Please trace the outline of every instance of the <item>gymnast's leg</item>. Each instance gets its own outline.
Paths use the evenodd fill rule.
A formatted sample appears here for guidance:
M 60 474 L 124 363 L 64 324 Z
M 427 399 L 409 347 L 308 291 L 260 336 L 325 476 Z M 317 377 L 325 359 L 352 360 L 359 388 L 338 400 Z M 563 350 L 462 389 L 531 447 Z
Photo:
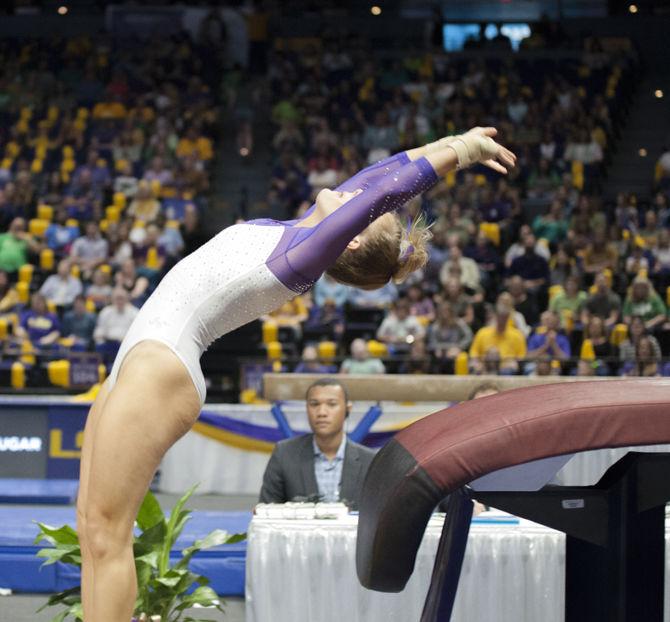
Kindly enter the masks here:
M 86 506 L 86 492 L 88 488 L 90 465 L 96 426 L 105 404 L 108 393 L 106 382 L 101 388 L 92 405 L 87 418 L 84 433 L 84 439 L 80 467 L 80 481 L 77 499 L 77 530 L 80 535 L 83 531 L 83 510 Z M 86 588 L 92 584 L 92 561 L 87 544 L 85 539 L 80 537 L 80 544 L 82 559 L 82 599 L 87 599 L 90 591 Z M 83 601 L 84 610 L 91 611 L 92 603 Z
M 132 614 L 136 597 L 136 578 L 132 546 L 132 530 L 137 511 L 164 454 L 170 446 L 192 427 L 200 411 L 200 399 L 192 380 L 182 363 L 170 349 L 157 342 L 145 341 L 134 347 L 126 357 L 114 387 L 109 393 L 92 431 L 92 437 L 85 436 L 84 445 L 92 442 L 92 449 L 83 452 L 89 458 L 81 473 L 87 473 L 88 480 L 79 509 L 79 527 L 90 568 L 83 568 L 87 581 L 83 585 L 85 622 L 128 622 Z

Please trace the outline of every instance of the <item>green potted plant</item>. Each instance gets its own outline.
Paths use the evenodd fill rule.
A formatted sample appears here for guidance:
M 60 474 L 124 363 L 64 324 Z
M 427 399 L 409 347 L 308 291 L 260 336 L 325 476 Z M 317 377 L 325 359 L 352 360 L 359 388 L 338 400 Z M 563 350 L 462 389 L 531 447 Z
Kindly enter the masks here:
M 193 555 L 199 551 L 223 544 L 230 544 L 245 540 L 246 534 L 229 534 L 222 530 L 215 530 L 182 551 L 182 557 L 170 566 L 170 552 L 191 514 L 191 510 L 185 509 L 185 504 L 195 490 L 195 485 L 181 497 L 167 518 L 153 494 L 149 491 L 145 497 L 135 520 L 140 533 L 134 537 L 134 551 L 138 585 L 138 593 L 135 609 L 136 620 L 171 622 L 208 622 L 196 618 L 184 617 L 186 610 L 197 605 L 224 611 L 217 594 L 208 586 L 209 580 L 190 571 L 188 565 Z M 37 556 L 45 559 L 44 566 L 59 561 L 81 567 L 81 556 L 77 532 L 70 526 L 53 527 L 37 522 L 40 531 L 34 543 L 45 541 L 52 545 L 37 552 Z M 61 622 L 69 617 L 83 621 L 80 586 L 52 595 L 40 611 L 50 606 L 61 605 L 67 607 L 53 618 L 51 622 Z M 189 594 L 188 590 L 194 585 L 198 586 Z

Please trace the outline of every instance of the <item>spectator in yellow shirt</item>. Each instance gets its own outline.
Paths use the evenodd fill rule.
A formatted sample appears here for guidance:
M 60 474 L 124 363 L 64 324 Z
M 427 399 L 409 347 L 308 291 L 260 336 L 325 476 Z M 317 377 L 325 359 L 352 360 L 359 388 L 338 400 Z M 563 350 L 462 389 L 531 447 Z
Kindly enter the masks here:
M 201 161 L 210 161 L 213 157 L 213 150 L 211 140 L 203 136 L 199 135 L 199 131 L 195 126 L 191 126 L 187 131 L 185 137 L 180 139 L 176 149 L 176 155 L 181 158 L 195 154 Z
M 504 302 L 498 302 L 495 309 L 494 319 L 491 325 L 481 328 L 476 334 L 469 351 L 473 373 L 479 373 L 483 366 L 483 359 L 490 348 L 494 347 L 500 352 L 501 362 L 500 372 L 504 374 L 514 374 L 518 369 L 518 361 L 526 357 L 526 340 L 522 332 L 508 322 L 512 312 L 512 307 Z

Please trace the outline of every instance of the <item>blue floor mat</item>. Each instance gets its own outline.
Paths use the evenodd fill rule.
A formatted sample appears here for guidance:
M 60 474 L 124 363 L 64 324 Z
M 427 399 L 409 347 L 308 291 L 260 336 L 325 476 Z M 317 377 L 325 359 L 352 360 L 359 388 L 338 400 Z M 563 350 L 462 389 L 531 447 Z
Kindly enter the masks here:
M 75 503 L 79 481 L 70 479 L 22 479 L 0 478 L 0 504 L 44 504 L 69 505 Z
M 75 526 L 75 509 L 71 507 L 0 507 L 0 588 L 9 588 L 16 592 L 51 593 L 79 585 L 80 581 L 78 568 L 60 563 L 40 568 L 43 560 L 35 556 L 36 552 L 46 544 L 32 544 L 38 532 L 35 520 L 56 527 L 66 523 Z M 209 578 L 213 589 L 221 596 L 244 596 L 246 541 L 230 545 L 225 545 L 204 551 L 193 558 L 190 567 L 193 571 Z M 194 511 L 176 543 L 170 558 L 177 561 L 181 550 L 215 529 L 222 529 L 232 533 L 246 532 L 252 516 L 250 512 L 228 512 Z

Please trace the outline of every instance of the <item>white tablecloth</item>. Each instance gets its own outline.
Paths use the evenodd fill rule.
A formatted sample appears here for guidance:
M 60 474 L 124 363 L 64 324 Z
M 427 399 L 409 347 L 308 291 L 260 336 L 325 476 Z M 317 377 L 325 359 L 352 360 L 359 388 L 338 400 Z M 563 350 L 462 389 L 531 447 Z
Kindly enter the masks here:
M 355 569 L 356 517 L 336 521 L 254 519 L 250 527 L 247 553 L 246 622 L 411 622 L 419 619 L 430 580 L 434 558 L 442 527 L 440 519 L 431 520 L 418 555 L 414 573 L 403 592 L 398 594 L 388 594 L 365 590 L 358 582 Z M 555 531 L 530 524 L 525 526 L 472 525 L 454 613 L 451 620 L 458 622 L 485 620 L 524 622 L 559 622 L 563 608 L 564 556 L 563 536 Z
M 357 581 L 355 567 L 356 516 L 336 521 L 254 519 L 250 525 L 247 554 L 246 622 L 418 622 L 430 581 L 434 558 L 441 532 L 441 521 L 436 517 L 431 520 L 418 555 L 414 573 L 403 592 L 394 595 L 365 590 Z M 452 622 L 562 622 L 564 618 L 565 539 L 562 533 L 523 521 L 518 525 L 472 524 Z M 666 556 L 666 595 L 670 575 Z M 667 596 L 664 620 L 670 620 Z

